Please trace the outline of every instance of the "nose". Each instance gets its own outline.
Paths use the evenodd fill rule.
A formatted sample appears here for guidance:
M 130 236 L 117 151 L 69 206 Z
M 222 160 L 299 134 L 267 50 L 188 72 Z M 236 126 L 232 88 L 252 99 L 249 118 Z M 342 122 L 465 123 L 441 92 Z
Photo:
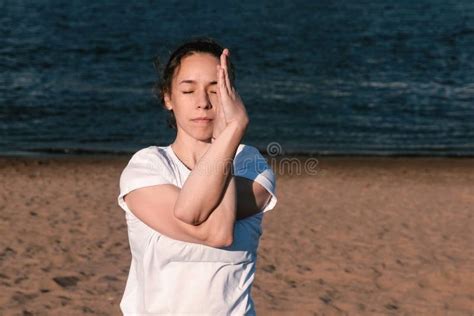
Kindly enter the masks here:
M 201 108 L 208 109 L 212 108 L 212 104 L 211 103 L 208 94 L 207 95 L 206 91 L 201 91 L 199 94 L 197 102 L 198 108 Z

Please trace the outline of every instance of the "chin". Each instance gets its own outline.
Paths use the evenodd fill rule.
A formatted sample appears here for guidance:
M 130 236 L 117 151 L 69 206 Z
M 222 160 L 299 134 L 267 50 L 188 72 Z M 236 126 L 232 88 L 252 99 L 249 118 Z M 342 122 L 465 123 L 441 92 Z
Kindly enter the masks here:
M 213 132 L 213 128 L 214 127 L 210 126 L 207 128 L 203 128 L 187 127 L 189 126 L 184 127 L 184 128 L 178 125 L 178 130 L 188 135 L 188 136 L 200 141 L 208 141 L 212 138 Z
M 212 137 L 212 131 L 210 132 L 205 131 L 207 132 L 201 131 L 203 132 L 195 132 L 191 134 L 193 138 L 194 138 L 200 141 L 207 141 L 211 139 Z

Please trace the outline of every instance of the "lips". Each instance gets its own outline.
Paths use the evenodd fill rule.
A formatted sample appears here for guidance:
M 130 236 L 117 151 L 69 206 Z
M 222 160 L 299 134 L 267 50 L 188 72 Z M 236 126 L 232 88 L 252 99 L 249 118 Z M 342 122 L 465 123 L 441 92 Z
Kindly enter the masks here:
M 210 121 L 213 119 L 206 117 L 200 117 L 192 119 L 192 121 Z

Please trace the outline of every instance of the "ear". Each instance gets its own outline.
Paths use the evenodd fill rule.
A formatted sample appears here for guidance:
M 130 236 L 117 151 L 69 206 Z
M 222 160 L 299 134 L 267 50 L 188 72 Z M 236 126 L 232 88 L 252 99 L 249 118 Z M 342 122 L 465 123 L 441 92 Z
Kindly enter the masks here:
M 165 93 L 164 96 L 165 106 L 167 110 L 171 110 L 173 109 L 173 105 L 172 104 L 171 99 L 168 93 Z

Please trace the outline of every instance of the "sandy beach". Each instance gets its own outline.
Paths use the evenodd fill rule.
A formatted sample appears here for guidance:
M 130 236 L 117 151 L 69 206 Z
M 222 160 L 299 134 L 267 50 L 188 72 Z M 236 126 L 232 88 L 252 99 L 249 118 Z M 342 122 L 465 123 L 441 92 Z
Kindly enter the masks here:
M 460 158 L 388 158 L 318 157 L 317 174 L 292 174 L 276 171 L 279 202 L 275 209 L 265 215 L 253 293 L 258 315 L 474 315 L 474 159 Z M 116 204 L 119 175 L 130 157 L 36 158 L 0 158 L 0 315 L 120 315 L 119 305 L 131 259 L 123 211 Z

